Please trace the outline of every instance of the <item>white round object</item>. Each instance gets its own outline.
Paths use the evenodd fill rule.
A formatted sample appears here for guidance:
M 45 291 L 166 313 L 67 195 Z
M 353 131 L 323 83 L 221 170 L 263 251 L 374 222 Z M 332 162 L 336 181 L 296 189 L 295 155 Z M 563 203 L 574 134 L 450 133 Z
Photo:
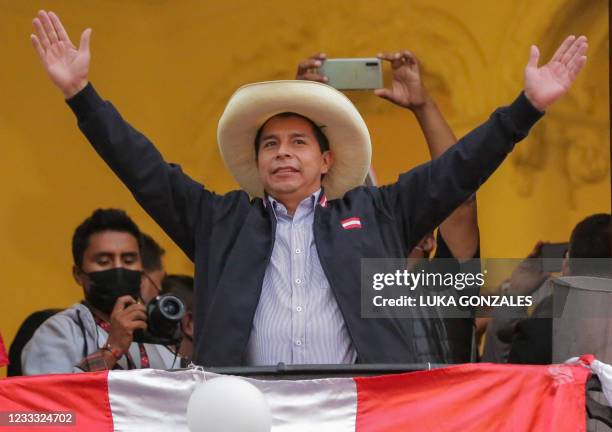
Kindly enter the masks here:
M 189 400 L 187 408 L 187 421 L 190 432 L 267 432 L 271 430 L 272 419 L 270 409 L 261 391 L 256 387 L 243 379 L 225 376 L 211 379 L 195 388 Z

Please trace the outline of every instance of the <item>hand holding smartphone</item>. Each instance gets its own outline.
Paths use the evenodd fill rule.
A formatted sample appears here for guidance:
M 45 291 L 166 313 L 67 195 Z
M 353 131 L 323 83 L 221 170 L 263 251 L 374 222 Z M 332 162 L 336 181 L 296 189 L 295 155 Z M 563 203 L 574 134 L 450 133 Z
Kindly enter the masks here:
M 415 110 L 425 106 L 429 99 L 427 92 L 421 78 L 419 62 L 416 56 L 407 50 L 388 53 L 379 53 L 377 57 L 365 58 L 336 58 L 328 59 L 325 53 L 318 53 L 302 61 L 298 65 L 296 79 L 316 81 L 327 84 L 339 90 L 374 90 L 375 95 L 402 107 Z M 387 62 L 391 67 L 391 82 L 384 88 L 382 67 L 382 62 Z

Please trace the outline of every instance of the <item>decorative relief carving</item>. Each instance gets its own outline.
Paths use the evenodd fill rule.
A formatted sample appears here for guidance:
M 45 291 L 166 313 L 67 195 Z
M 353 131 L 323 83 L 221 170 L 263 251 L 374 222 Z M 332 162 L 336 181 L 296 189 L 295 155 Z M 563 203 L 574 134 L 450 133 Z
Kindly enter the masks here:
M 608 43 L 607 2 L 600 0 L 577 1 L 573 0 L 561 4 L 552 22 L 556 25 L 547 30 L 543 37 L 547 42 L 543 44 L 542 51 L 552 53 L 555 45 L 566 36 L 568 27 L 585 30 L 589 39 L 589 63 L 567 96 L 551 109 L 542 128 L 535 128 L 527 143 L 519 145 L 511 157 L 512 164 L 520 174 L 516 183 L 518 193 L 523 196 L 530 196 L 533 190 L 533 183 L 537 178 L 536 171 L 545 168 L 552 158 L 548 157 L 553 152 L 560 152 L 564 158 L 558 169 L 559 177 L 566 180 L 569 188 L 569 203 L 572 209 L 575 205 L 575 197 L 582 185 L 609 181 L 610 172 L 609 155 L 609 121 L 608 79 L 609 73 L 607 54 Z
M 232 92 L 245 83 L 264 80 L 293 78 L 297 62 L 312 51 L 322 49 L 332 56 L 373 56 L 380 50 L 413 49 L 422 60 L 424 80 L 436 100 L 444 99 L 448 121 L 458 133 L 469 130 L 486 118 L 493 107 L 505 102 L 521 88 L 523 67 L 527 59 L 527 40 L 539 41 L 543 58 L 548 57 L 570 29 L 587 29 L 591 45 L 587 70 L 592 78 L 579 80 L 565 99 L 548 114 L 543 126 L 535 127 L 530 137 L 512 153 L 510 162 L 517 173 L 512 179 L 519 196 L 530 197 L 539 174 L 550 162 L 552 152 L 563 151 L 568 160 L 556 167 L 560 177 L 569 176 L 570 187 L 579 188 L 581 184 L 604 181 L 610 170 L 600 157 L 605 150 L 608 111 L 607 88 L 600 88 L 601 83 L 607 80 L 607 0 L 570 0 L 538 4 L 526 1 L 497 8 L 493 19 L 508 27 L 505 32 L 485 32 L 486 38 L 481 36 L 484 27 L 466 19 L 465 12 L 447 2 L 436 4 L 422 0 L 390 2 L 372 14 L 372 3 L 366 0 L 340 1 L 323 10 L 315 4 L 300 7 L 301 19 L 270 9 L 263 29 L 256 19 L 243 23 L 242 35 L 255 34 L 253 40 L 226 42 L 227 48 L 223 61 L 214 65 L 219 85 L 209 85 L 194 108 L 194 116 L 201 118 L 191 156 L 202 164 L 220 160 L 215 146 L 210 146 L 210 139 L 215 136 L 216 121 Z M 398 108 L 367 93 L 349 92 L 349 96 L 364 115 L 404 115 Z M 483 5 L 486 17 L 494 12 Z M 466 8 L 475 7 L 479 2 L 466 3 Z M 586 173 L 582 164 L 593 168 Z M 593 64 L 605 64 L 605 70 Z M 208 153 L 204 158 L 201 153 L 203 149 Z M 243 44 L 244 49 L 232 49 Z
M 608 179 L 610 171 L 609 144 L 609 136 L 604 131 L 593 128 L 583 127 L 576 125 L 566 130 L 565 134 L 568 144 L 565 165 L 570 184 L 577 186 L 582 184 L 595 183 Z

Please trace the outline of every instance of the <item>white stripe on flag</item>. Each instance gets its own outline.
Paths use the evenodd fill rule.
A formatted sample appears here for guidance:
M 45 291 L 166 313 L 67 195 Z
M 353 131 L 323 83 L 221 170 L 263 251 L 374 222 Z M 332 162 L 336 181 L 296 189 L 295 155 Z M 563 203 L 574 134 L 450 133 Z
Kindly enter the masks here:
M 342 222 L 342 224 L 343 228 L 347 229 L 353 227 L 361 227 L 361 222 L 358 220 L 349 220 L 351 221 Z
M 109 399 L 115 431 L 135 431 L 160 432 L 164 431 L 189 432 L 186 420 L 186 409 L 188 401 L 199 380 L 197 371 L 166 372 L 162 370 L 142 369 L 126 371 L 110 371 L 108 375 L 108 385 Z
M 113 417 L 115 431 L 131 431 L 164 432 L 170 430 L 180 432 L 188 432 L 186 417 L 186 409 L 189 398 L 196 387 L 202 380 L 202 372 L 191 370 L 176 372 L 148 369 L 127 371 L 111 371 L 108 375 L 109 400 Z M 329 378 L 327 379 L 296 381 L 269 381 L 246 379 L 262 391 L 271 409 L 273 420 L 272 432 L 354 432 L 357 406 L 357 396 L 355 382 L 350 378 Z M 218 375 L 206 373 L 206 379 L 214 379 Z

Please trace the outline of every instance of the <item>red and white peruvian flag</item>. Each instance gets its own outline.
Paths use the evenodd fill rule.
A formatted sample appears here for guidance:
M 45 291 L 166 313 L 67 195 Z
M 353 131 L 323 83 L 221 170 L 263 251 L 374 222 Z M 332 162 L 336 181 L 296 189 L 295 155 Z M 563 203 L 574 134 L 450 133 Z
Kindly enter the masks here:
M 363 378 L 337 378 L 297 381 L 268 381 L 248 380 L 262 391 L 271 409 L 273 420 L 272 432 L 415 431 L 507 431 L 511 432 L 532 431 L 570 432 L 585 431 L 585 383 L 591 371 L 582 365 L 527 366 L 514 365 L 466 364 L 428 371 Z M 76 423 L 62 427 L 46 426 L 40 431 L 96 431 L 100 432 L 121 431 L 155 432 L 178 431 L 187 432 L 186 407 L 193 390 L 201 381 L 203 372 L 195 370 L 174 372 L 147 369 L 131 371 L 120 371 L 11 378 L 0 380 L 0 411 L 3 415 L 0 430 L 15 431 L 15 426 L 6 426 L 6 412 L 71 411 Z M 207 379 L 214 379 L 217 375 L 207 374 Z
M 358 229 L 362 228 L 360 218 L 356 217 L 350 217 L 352 218 L 348 218 L 341 221 L 341 224 L 344 229 Z

